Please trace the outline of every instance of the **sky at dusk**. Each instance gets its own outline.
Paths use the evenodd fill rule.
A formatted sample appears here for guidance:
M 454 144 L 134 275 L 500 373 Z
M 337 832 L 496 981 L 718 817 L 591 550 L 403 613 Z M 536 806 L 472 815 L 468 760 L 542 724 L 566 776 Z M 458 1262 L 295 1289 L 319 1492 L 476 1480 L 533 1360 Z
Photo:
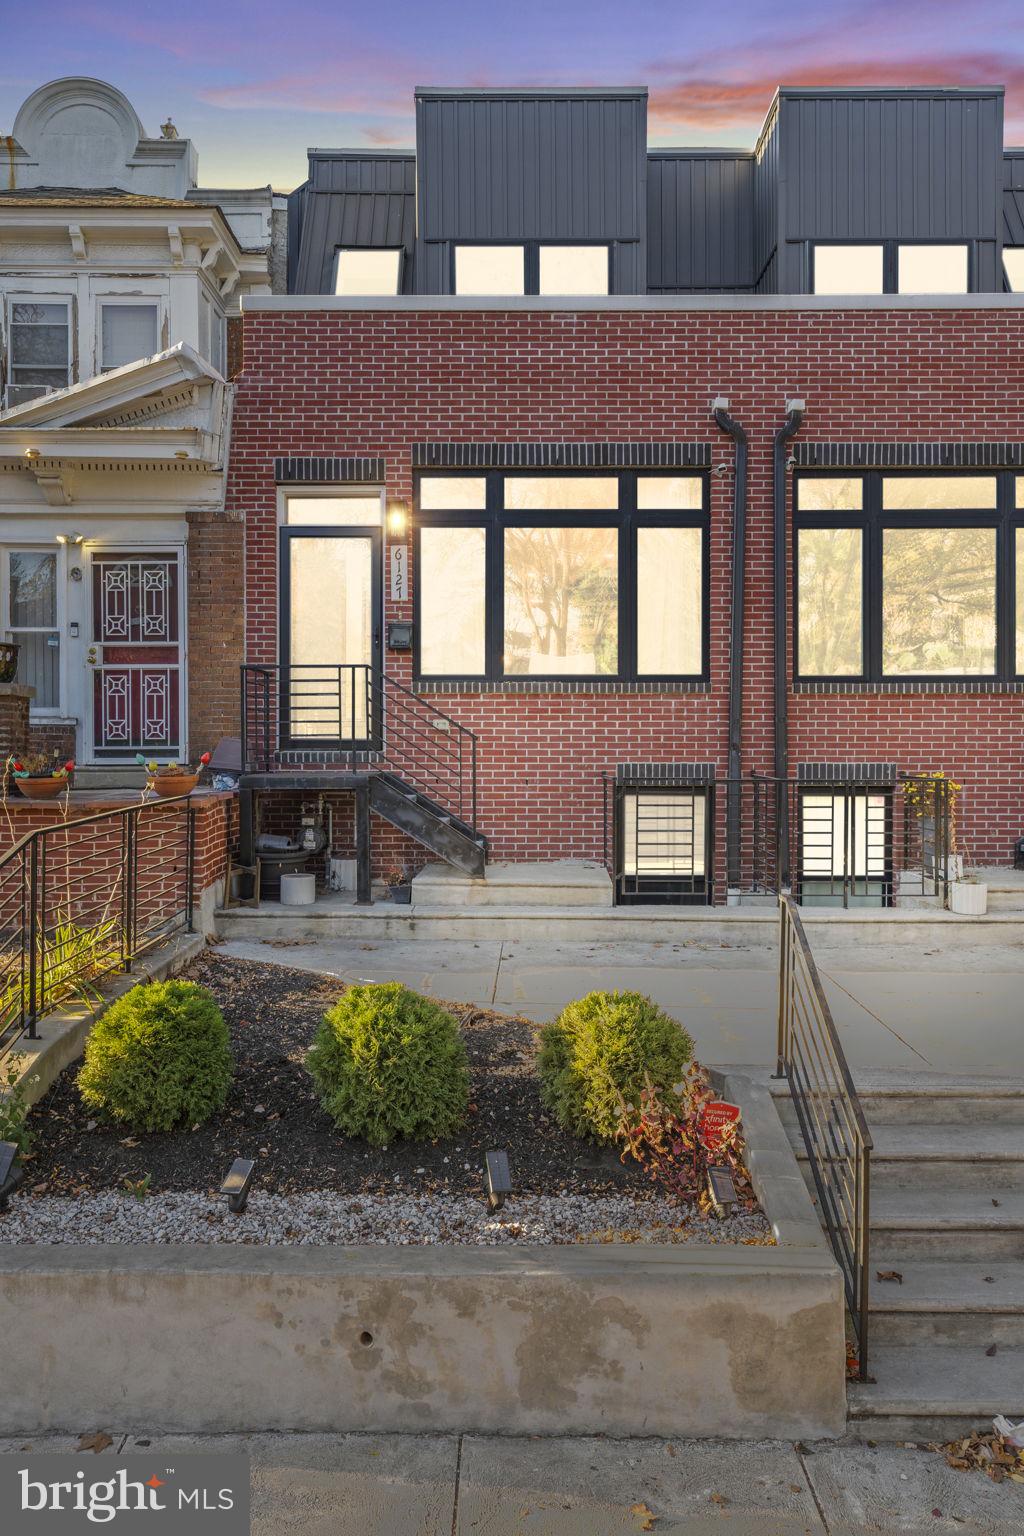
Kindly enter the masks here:
M 840 0 L 730 0 L 729 4 L 667 0 L 388 0 L 355 5 L 343 0 L 135 0 L 131 5 L 114 0 L 0 0 L 0 133 L 10 133 L 19 104 L 33 88 L 60 75 L 90 75 L 109 80 L 126 93 L 152 136 L 168 114 L 198 148 L 200 182 L 213 186 L 266 184 L 287 190 L 304 179 L 306 146 L 410 146 L 413 141 L 412 89 L 416 85 L 648 84 L 650 144 L 752 145 L 776 85 L 1001 84 L 1006 87 L 1006 143 L 1024 143 L 1024 0 Z

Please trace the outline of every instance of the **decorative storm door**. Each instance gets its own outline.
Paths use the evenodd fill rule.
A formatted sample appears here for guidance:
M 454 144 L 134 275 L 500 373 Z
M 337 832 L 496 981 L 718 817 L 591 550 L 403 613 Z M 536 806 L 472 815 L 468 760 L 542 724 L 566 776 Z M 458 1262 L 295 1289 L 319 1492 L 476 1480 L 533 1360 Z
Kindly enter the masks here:
M 180 624 L 181 569 L 179 553 L 111 554 L 103 552 L 93 556 L 93 641 L 87 658 L 94 669 L 93 700 L 94 755 L 97 760 L 122 759 L 144 750 L 174 757 L 181 748 L 181 647 Z

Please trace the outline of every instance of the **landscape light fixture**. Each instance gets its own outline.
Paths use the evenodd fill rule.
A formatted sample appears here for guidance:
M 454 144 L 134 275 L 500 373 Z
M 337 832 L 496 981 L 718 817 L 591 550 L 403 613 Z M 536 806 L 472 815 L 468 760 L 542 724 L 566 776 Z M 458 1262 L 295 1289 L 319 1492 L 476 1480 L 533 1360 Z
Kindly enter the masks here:
M 512 1189 L 508 1155 L 505 1150 L 493 1150 L 485 1152 L 485 1163 L 488 1204 L 492 1211 L 501 1209 Z
M 405 535 L 408 525 L 408 505 L 404 500 L 396 499 L 388 502 L 387 513 L 387 527 L 390 534 L 397 538 Z
M 256 1161 L 237 1157 L 233 1162 L 220 1188 L 219 1193 L 228 1197 L 228 1208 L 231 1213 L 240 1214 L 245 1210 Z
M 720 1165 L 709 1165 L 706 1169 L 708 1192 L 717 1215 L 721 1218 L 731 1215 L 735 1207 L 737 1196 L 731 1173 L 728 1167 Z
M 19 1147 L 15 1142 L 0 1142 L 0 1213 L 7 1210 L 9 1197 L 20 1184 L 24 1176 L 22 1168 L 16 1161 L 19 1153 Z

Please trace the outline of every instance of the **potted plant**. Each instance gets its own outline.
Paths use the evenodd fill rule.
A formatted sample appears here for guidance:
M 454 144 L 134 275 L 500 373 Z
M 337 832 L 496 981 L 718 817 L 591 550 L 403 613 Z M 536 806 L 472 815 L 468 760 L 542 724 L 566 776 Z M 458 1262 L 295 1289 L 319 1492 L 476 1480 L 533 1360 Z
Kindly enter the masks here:
M 35 800 L 53 800 L 64 790 L 70 788 L 75 762 L 69 759 L 62 764 L 57 763 L 51 754 L 37 753 L 8 759 L 7 766 L 20 792 L 27 798 Z
M 384 870 L 382 877 L 384 882 L 388 887 L 391 899 L 394 903 L 405 904 L 411 904 L 411 881 L 407 872 L 396 867 Z
M 149 760 L 141 753 L 136 755 L 136 761 L 147 769 L 147 788 L 164 799 L 189 794 L 196 788 L 203 770 L 210 761 L 211 753 L 205 752 L 200 757 L 194 770 L 173 760 L 161 766 L 154 760 Z
M 950 879 L 948 905 L 950 911 L 959 915 L 981 916 L 987 913 L 987 883 L 979 878 L 976 867 L 969 865 L 956 876 Z
M 7 641 L 0 643 L 0 683 L 10 684 L 16 680 L 19 658 L 20 643 Z
M 944 785 L 948 822 L 948 844 L 945 870 L 938 870 L 939 877 L 951 882 L 963 876 L 963 858 L 957 849 L 958 798 L 962 788 L 961 784 L 953 780 L 942 770 L 914 775 L 903 782 L 905 804 L 908 812 L 917 818 L 919 830 L 923 873 L 927 877 L 936 874 L 936 809 L 939 802 L 939 786 Z

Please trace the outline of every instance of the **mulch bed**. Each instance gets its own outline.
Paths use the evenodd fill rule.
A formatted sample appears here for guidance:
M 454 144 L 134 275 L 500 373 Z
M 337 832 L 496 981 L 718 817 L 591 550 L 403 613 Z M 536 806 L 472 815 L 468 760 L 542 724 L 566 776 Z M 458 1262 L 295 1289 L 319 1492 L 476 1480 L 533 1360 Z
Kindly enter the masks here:
M 357 1194 L 481 1193 L 484 1151 L 498 1146 L 508 1150 L 515 1187 L 523 1193 L 629 1193 L 643 1200 L 657 1193 L 638 1166 L 623 1167 L 614 1150 L 598 1148 L 565 1134 L 541 1106 L 535 1069 L 538 1028 L 533 1022 L 458 1003 L 446 1004 L 461 1022 L 470 1064 L 473 1109 L 461 1134 L 445 1142 L 397 1142 L 384 1150 L 342 1137 L 321 1109 L 302 1062 L 323 1014 L 345 988 L 338 979 L 276 965 L 220 956 L 214 948 L 201 955 L 182 975 L 209 988 L 222 1009 L 231 1033 L 237 1069 L 224 1109 L 197 1130 L 139 1135 L 95 1122 L 77 1094 L 75 1067 L 68 1069 L 35 1108 L 30 1119 L 38 1137 L 26 1171 L 26 1192 L 57 1195 L 122 1187 L 149 1177 L 151 1191 L 200 1191 L 217 1188 L 234 1156 L 256 1158 L 254 1186 L 277 1193 L 326 1190 Z

